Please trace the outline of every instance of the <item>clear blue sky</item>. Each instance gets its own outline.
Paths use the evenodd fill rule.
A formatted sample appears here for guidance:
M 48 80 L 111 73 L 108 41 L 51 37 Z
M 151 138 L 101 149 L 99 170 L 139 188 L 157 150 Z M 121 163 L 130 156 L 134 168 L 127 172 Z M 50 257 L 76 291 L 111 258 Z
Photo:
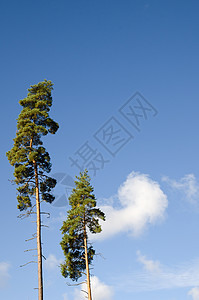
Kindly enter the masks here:
M 52 0 L 12 1 L 0 2 L 0 17 L 1 45 L 0 50 L 1 102 L 2 112 L 0 120 L 1 132 L 1 210 L 0 215 L 1 237 L 0 264 L 0 298 L 7 300 L 15 299 L 32 300 L 37 298 L 37 275 L 36 264 L 20 268 L 19 266 L 33 259 L 30 253 L 23 252 L 30 247 L 34 247 L 34 243 L 27 244 L 24 240 L 30 237 L 36 230 L 32 219 L 18 220 L 18 216 L 15 186 L 11 184 L 13 169 L 9 164 L 5 154 L 12 146 L 16 131 L 16 120 L 20 110 L 19 100 L 26 96 L 28 87 L 46 78 L 54 83 L 52 117 L 61 125 L 56 135 L 45 137 L 44 143 L 52 158 L 52 173 L 64 180 L 63 174 L 73 177 L 79 173 L 79 169 L 71 164 L 69 157 L 80 160 L 82 146 L 89 145 L 95 153 L 87 164 L 99 205 L 107 212 L 107 221 L 102 234 L 93 241 L 97 252 L 102 254 L 105 259 L 99 256 L 94 260 L 93 279 L 94 300 L 146 300 L 199 300 L 199 294 L 199 199 L 199 141 L 198 132 L 199 90 L 198 86 L 199 74 L 199 35 L 198 1 L 118 0 L 56 1 Z M 59 243 L 61 239 L 60 228 L 68 207 L 64 199 L 69 181 L 60 181 L 55 191 L 56 199 L 53 205 L 44 206 L 43 210 L 51 212 L 51 218 L 45 222 L 51 227 L 43 230 L 43 251 L 47 260 L 44 267 L 45 300 L 80 300 L 79 288 L 68 287 L 57 266 L 63 258 Z M 126 113 L 131 122 L 121 114 L 121 107 L 129 108 L 130 104 L 140 116 L 138 129 L 134 126 L 137 119 Z M 98 164 L 97 174 L 93 177 L 92 163 Z M 138 103 L 147 107 L 145 119 Z M 112 136 L 107 133 L 112 128 L 116 133 Z M 107 161 L 103 167 L 102 158 Z

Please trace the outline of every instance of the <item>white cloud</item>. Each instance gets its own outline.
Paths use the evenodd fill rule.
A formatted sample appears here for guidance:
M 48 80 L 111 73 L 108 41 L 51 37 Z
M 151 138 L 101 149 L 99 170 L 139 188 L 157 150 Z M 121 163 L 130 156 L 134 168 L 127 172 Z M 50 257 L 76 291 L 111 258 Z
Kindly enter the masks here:
M 68 296 L 65 292 L 63 295 L 62 293 L 63 299 L 64 300 L 69 300 Z
M 100 281 L 98 277 L 94 276 L 91 276 L 91 285 L 92 295 L 93 299 L 98 300 L 112 300 L 113 298 L 113 291 L 111 287 Z M 77 289 L 75 291 L 75 300 L 85 300 L 85 293 L 80 290 L 87 291 L 87 288 L 85 283 L 81 285 L 81 290 Z
M 57 259 L 55 255 L 52 254 L 51 253 L 45 261 L 44 264 L 46 268 L 50 270 L 54 270 L 54 269 L 58 268 L 58 267 L 62 261 L 61 259 Z
M 157 261 L 147 259 L 145 255 L 144 257 L 140 252 L 141 251 L 137 251 L 137 260 L 141 263 L 142 263 L 144 267 L 147 271 L 154 272 L 159 272 L 160 270 L 160 263 Z
M 9 273 L 10 265 L 9 263 L 5 262 L 0 262 L 0 289 L 1 289 L 5 288 L 7 284 L 10 277 Z
M 199 287 L 195 287 L 191 289 L 188 293 L 188 295 L 192 296 L 193 300 L 199 300 Z
M 194 174 L 188 174 L 186 175 L 177 181 L 177 180 L 170 179 L 170 178 L 165 176 L 161 179 L 168 184 L 174 189 L 179 191 L 182 192 L 184 197 L 190 202 L 195 204 L 198 202 L 199 196 L 199 184 Z
M 128 273 L 117 278 L 117 277 L 110 283 L 114 286 L 117 286 L 119 290 L 124 290 L 130 292 L 157 291 L 157 290 L 177 288 L 181 288 L 197 286 L 199 281 L 199 259 L 195 259 L 195 260 L 172 267 L 165 266 L 161 264 L 161 268 L 158 272 L 140 271 Z M 196 289 L 190 293 L 197 296 L 197 291 Z
M 159 220 L 163 219 L 168 203 L 166 196 L 161 189 L 158 183 L 150 179 L 148 175 L 133 172 L 129 174 L 125 182 L 120 186 L 118 190 L 117 197 L 120 203 L 120 208 L 115 208 L 111 205 L 105 205 L 100 207 L 106 215 L 106 221 L 101 223 L 102 227 L 102 231 L 100 234 L 92 235 L 91 239 L 100 239 L 109 237 L 122 232 L 127 232 L 135 236 L 140 235 L 149 224 L 154 224 Z

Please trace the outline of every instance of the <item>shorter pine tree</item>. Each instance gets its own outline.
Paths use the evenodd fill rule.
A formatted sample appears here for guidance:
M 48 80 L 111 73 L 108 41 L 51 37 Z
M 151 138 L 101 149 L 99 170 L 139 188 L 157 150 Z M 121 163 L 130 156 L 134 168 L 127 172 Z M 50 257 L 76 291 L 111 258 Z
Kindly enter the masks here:
M 61 266 L 61 272 L 64 277 L 68 277 L 74 281 L 76 281 L 81 277 L 86 269 L 88 297 L 89 300 L 92 300 L 91 294 L 90 275 L 89 266 L 94 258 L 95 252 L 92 245 L 88 246 L 88 240 L 87 229 L 92 233 L 100 233 L 102 229 L 99 223 L 99 219 L 105 220 L 105 214 L 98 208 L 96 208 L 96 199 L 93 193 L 94 190 L 90 183 L 90 178 L 86 169 L 84 172 L 80 173 L 80 175 L 75 182 L 76 187 L 73 189 L 72 193 L 69 198 L 69 204 L 71 208 L 68 212 L 67 220 L 63 222 L 62 231 L 63 237 L 61 243 L 60 243 L 65 256 L 65 262 Z

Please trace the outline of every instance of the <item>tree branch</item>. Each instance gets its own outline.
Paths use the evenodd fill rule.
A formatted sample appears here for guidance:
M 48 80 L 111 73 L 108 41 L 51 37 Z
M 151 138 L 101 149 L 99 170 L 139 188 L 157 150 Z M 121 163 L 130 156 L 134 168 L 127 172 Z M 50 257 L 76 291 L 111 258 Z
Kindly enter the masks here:
M 37 261 L 31 261 L 23 265 L 20 265 L 20 267 L 23 267 L 31 263 L 37 263 Z
M 48 227 L 50 226 L 46 225 L 41 224 L 42 227 L 45 227 L 50 228 Z
M 67 285 L 70 286 L 76 286 L 80 285 L 84 283 L 86 283 L 86 281 L 83 282 L 75 284 L 71 284 L 66 282 Z
M 45 212 L 41 212 L 41 214 L 45 214 L 49 216 L 46 218 L 50 218 L 50 213 Z
M 24 241 L 29 241 L 34 239 L 37 238 L 36 236 L 34 237 L 26 240 Z

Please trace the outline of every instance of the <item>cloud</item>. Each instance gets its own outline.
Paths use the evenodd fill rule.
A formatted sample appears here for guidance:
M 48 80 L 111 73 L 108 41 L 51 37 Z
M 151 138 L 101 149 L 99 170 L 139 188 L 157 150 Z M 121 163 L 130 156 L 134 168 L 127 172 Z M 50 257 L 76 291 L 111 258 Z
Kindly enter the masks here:
M 178 180 L 174 180 L 169 178 L 170 177 L 165 176 L 161 179 L 165 182 L 175 190 L 179 190 L 178 191 L 183 193 L 183 195 L 190 203 L 197 204 L 199 196 L 199 184 L 194 174 L 188 174 Z
M 112 300 L 113 298 L 113 291 L 111 287 L 100 281 L 98 277 L 95 276 L 91 276 L 91 286 L 93 299 L 98 300 Z M 81 290 L 77 289 L 75 291 L 75 300 L 85 300 L 85 293 L 80 290 L 87 291 L 87 288 L 85 283 L 81 285 Z
M 148 259 L 139 252 L 141 251 L 137 251 L 137 260 L 141 263 L 142 263 L 145 269 L 146 270 L 150 272 L 159 272 L 160 270 L 160 263 L 157 261 L 150 260 Z
M 193 300 L 199 300 L 199 287 L 195 287 L 191 289 L 188 293 L 188 295 L 192 296 Z
M 121 206 L 116 208 L 111 205 L 105 205 L 100 207 L 102 211 L 106 214 L 106 222 L 101 222 L 102 228 L 102 232 L 98 235 L 92 235 L 91 239 L 101 239 L 109 237 L 117 234 L 122 232 L 126 232 L 136 236 L 140 235 L 145 229 L 149 224 L 154 224 L 158 221 L 164 219 L 165 211 L 168 205 L 167 197 L 166 196 L 161 189 L 158 183 L 150 179 L 148 175 L 132 172 L 128 176 L 125 182 L 119 187 L 117 195 L 120 205 Z
M 140 271 L 134 272 L 130 272 L 117 278 L 116 276 L 111 283 L 113 286 L 117 286 L 119 290 L 123 290 L 131 292 L 155 291 L 164 289 L 181 288 L 197 286 L 199 281 L 199 259 L 195 259 L 195 260 L 172 267 L 173 268 L 161 264 L 161 267 L 158 272 Z M 197 295 L 197 289 L 190 291 L 194 296 Z
M 44 264 L 46 268 L 50 270 L 54 270 L 60 265 L 62 261 L 61 259 L 57 259 L 55 255 L 52 254 L 51 253 L 45 261 Z
M 2 289 L 6 287 L 8 283 L 8 281 L 10 277 L 9 273 L 10 265 L 9 263 L 5 262 L 0 262 L 0 289 Z
M 69 300 L 68 296 L 65 292 L 63 295 L 62 293 L 63 299 L 64 300 Z

